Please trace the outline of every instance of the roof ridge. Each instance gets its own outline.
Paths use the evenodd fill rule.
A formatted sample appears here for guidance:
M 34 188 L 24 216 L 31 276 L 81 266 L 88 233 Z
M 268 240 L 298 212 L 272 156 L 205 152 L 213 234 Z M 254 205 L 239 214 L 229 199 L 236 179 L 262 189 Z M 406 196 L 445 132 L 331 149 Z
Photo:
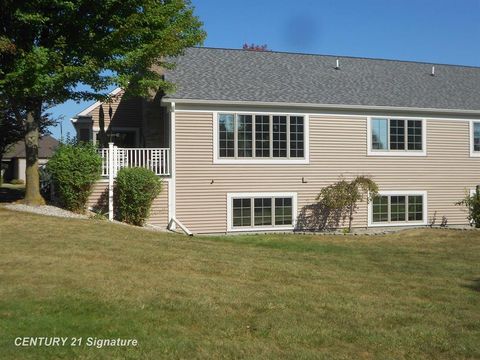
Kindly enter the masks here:
M 439 63 L 435 62 L 427 62 L 411 60 L 407 60 L 391 59 L 384 58 L 366 57 L 346 55 L 320 54 L 308 53 L 285 51 L 272 50 L 262 51 L 258 51 L 246 50 L 238 48 L 215 47 L 203 46 L 190 47 L 190 49 L 201 49 L 220 50 L 237 51 L 266 54 L 267 53 L 273 53 L 294 55 L 309 56 L 324 57 L 343 58 L 361 60 L 372 60 L 379 61 L 396 62 L 418 64 L 429 65 L 438 66 L 436 65 L 444 66 L 459 67 L 476 69 L 480 69 L 480 66 L 467 65 L 457 64 Z

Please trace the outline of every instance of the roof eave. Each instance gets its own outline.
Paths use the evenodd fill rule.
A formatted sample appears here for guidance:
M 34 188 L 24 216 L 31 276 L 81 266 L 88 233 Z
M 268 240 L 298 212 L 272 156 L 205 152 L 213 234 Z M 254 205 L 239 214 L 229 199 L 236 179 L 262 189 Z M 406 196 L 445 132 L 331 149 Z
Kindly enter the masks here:
M 161 102 L 166 104 L 175 103 L 179 104 L 218 105 L 241 105 L 266 106 L 273 106 L 307 108 L 311 108 L 329 110 L 351 110 L 374 111 L 407 112 L 422 112 L 448 114 L 480 115 L 480 110 L 454 109 L 427 108 L 409 107 L 382 106 L 364 105 L 331 104 L 299 103 L 275 102 L 245 101 L 213 100 L 165 98 Z

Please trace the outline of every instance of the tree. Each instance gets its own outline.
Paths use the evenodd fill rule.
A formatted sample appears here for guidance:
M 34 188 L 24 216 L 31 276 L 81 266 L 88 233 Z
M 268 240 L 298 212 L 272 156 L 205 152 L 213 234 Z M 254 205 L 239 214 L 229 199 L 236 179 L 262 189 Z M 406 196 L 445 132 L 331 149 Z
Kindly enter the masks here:
M 322 189 L 316 198 L 328 212 L 327 218 L 333 213 L 338 224 L 339 219 L 344 219 L 348 217 L 348 230 L 350 233 L 352 226 L 353 216 L 358 206 L 358 202 L 362 202 L 366 196 L 368 202 L 370 201 L 378 195 L 378 187 L 376 183 L 368 177 L 363 176 L 359 176 L 351 181 L 347 181 L 343 179 Z
M 256 51 L 262 52 L 267 51 L 269 51 L 268 48 L 267 44 L 260 45 L 252 43 L 253 44 L 244 43 L 242 47 L 243 50 Z
M 174 86 L 163 79 L 160 69 L 174 67 L 174 57 L 180 55 L 184 49 L 201 43 L 205 36 L 201 23 L 193 13 L 193 8 L 188 0 L 121 0 L 101 1 L 79 0 L 75 1 L 59 0 L 38 0 L 22 1 L 4 0 L 2 4 L 0 34 L 0 100 L 12 108 L 26 113 L 26 124 L 25 142 L 27 159 L 25 203 L 40 204 L 44 201 L 40 196 L 38 180 L 38 141 L 42 106 L 59 104 L 69 99 L 78 100 L 105 100 L 105 90 L 112 86 L 125 88 L 125 96 L 147 96 L 153 91 L 170 91 Z M 92 90 L 82 90 L 77 86 L 82 83 L 88 85 Z

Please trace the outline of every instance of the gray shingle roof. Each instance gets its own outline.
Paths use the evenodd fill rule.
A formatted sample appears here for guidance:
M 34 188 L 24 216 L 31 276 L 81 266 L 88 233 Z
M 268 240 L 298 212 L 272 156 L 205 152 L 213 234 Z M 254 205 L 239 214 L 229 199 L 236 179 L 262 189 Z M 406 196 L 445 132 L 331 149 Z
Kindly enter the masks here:
M 59 141 L 49 135 L 46 135 L 39 138 L 38 157 L 41 158 L 50 158 L 59 144 Z M 26 158 L 25 149 L 25 145 L 23 140 L 13 145 L 9 151 L 3 156 L 4 159 L 17 158 Z
M 166 72 L 166 79 L 176 84 L 176 92 L 166 98 L 180 99 L 273 102 L 344 105 L 381 106 L 445 109 L 480 110 L 480 68 L 448 65 L 435 65 L 435 76 L 431 76 L 432 64 L 401 61 L 274 52 L 262 52 L 228 49 L 202 48 L 189 48 L 177 61 L 177 68 Z M 335 62 L 338 57 L 341 69 L 335 70 Z

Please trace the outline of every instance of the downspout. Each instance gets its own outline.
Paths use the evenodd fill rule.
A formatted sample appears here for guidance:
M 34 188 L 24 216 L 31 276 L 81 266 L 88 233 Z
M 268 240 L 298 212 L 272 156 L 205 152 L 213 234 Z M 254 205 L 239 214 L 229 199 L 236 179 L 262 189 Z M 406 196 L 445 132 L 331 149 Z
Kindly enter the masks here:
M 168 216 L 169 230 L 176 230 L 176 221 L 171 221 L 176 218 L 176 165 L 176 149 L 175 142 L 176 144 L 175 133 L 175 102 L 171 102 L 169 107 L 170 115 L 170 172 L 171 180 L 169 184 L 168 191 Z

